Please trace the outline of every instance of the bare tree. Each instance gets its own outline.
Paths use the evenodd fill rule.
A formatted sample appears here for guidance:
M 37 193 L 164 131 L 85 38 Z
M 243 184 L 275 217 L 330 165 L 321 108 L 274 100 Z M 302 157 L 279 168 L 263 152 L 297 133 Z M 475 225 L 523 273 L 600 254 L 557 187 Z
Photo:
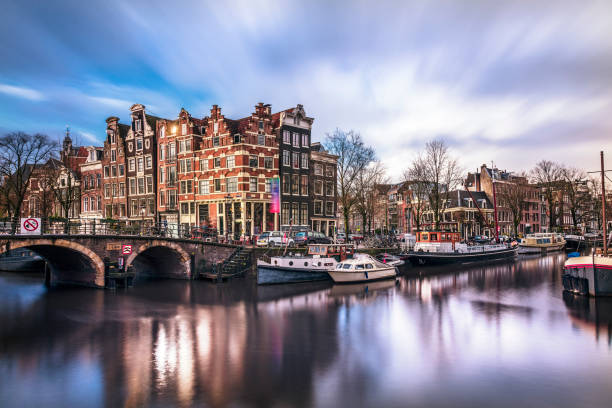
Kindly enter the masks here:
M 50 157 L 56 146 L 46 135 L 40 134 L 31 135 L 21 132 L 8 133 L 0 138 L 0 171 L 3 205 L 8 216 L 12 221 L 11 234 L 15 233 L 24 200 L 33 171 Z
M 435 229 L 439 230 L 440 226 L 441 216 L 446 208 L 449 192 L 456 188 L 461 182 L 461 170 L 456 160 L 449 153 L 448 147 L 444 141 L 440 139 L 436 139 L 427 143 L 422 157 L 424 168 L 425 178 L 430 184 L 430 191 L 428 196 L 429 206 L 432 212 Z
M 578 231 L 578 225 L 583 224 L 588 215 L 588 208 L 591 203 L 586 174 L 584 171 L 573 167 L 562 167 L 560 171 L 562 179 L 562 191 L 564 196 L 567 197 L 567 202 L 563 203 L 569 211 L 572 219 L 573 229 Z
M 508 209 L 512 219 L 513 227 L 515 236 L 518 236 L 518 227 L 523 217 L 524 210 L 527 202 L 528 196 L 527 187 L 517 182 L 504 182 L 496 184 L 498 187 L 497 194 L 500 206 Z
M 367 166 L 371 162 L 375 159 L 375 154 L 373 148 L 365 145 L 359 133 L 352 131 L 346 132 L 337 128 L 332 134 L 327 134 L 326 138 L 325 147 L 328 152 L 338 156 L 337 166 L 338 194 L 339 200 L 342 207 L 345 228 L 345 232 L 348 237 L 349 229 L 349 214 L 356 201 L 355 198 L 355 192 L 358 176 Z
M 417 231 L 421 231 L 422 216 L 427 206 L 431 189 L 431 183 L 427 177 L 426 166 L 423 158 L 420 156 L 414 160 L 409 168 L 404 171 L 403 178 L 408 185 L 409 191 L 410 206 Z
M 361 217 L 364 230 L 370 231 L 372 217 L 375 212 L 377 191 L 376 186 L 381 184 L 388 183 L 388 178 L 385 173 L 385 169 L 381 162 L 375 161 L 358 173 L 355 185 L 355 208 Z
M 540 186 L 547 202 L 549 214 L 549 226 L 551 229 L 556 226 L 556 220 L 555 203 L 561 177 L 561 173 L 560 166 L 554 162 L 546 160 L 542 160 L 536 164 L 536 166 L 532 171 L 532 180 Z

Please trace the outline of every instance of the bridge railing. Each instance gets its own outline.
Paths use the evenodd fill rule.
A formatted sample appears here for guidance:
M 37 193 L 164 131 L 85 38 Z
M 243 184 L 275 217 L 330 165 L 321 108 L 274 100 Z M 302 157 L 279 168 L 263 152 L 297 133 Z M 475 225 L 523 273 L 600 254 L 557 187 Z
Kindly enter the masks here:
M 237 244 L 241 243 L 239 237 L 224 235 L 219 235 L 217 229 L 202 227 L 196 227 L 178 224 L 141 222 L 140 221 L 128 223 L 124 221 L 100 219 L 93 219 L 84 221 L 71 221 L 67 223 L 63 221 L 45 220 L 41 221 L 40 235 L 113 235 L 184 239 L 192 239 L 207 242 L 216 242 Z M 0 222 L 0 235 L 8 235 L 13 234 L 12 222 Z M 21 235 L 21 226 L 17 225 L 14 231 L 14 235 Z

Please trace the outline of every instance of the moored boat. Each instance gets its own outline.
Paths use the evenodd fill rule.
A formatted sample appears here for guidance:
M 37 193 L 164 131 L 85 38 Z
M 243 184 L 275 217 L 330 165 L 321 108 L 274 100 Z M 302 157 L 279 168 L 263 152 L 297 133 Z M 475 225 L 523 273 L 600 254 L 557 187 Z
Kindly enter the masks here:
M 387 264 L 391 266 L 397 266 L 397 267 L 405 265 L 405 261 L 401 259 L 401 257 L 387 253 L 383 253 L 381 254 L 376 255 L 376 259 L 384 264 Z
M 523 238 L 519 244 L 519 254 L 531 254 L 538 253 L 545 254 L 551 252 L 563 250 L 565 248 L 566 242 L 564 238 L 560 234 L 550 233 L 537 233 L 533 234 L 529 234 L 524 238 Z
M 43 270 L 45 262 L 43 258 L 30 250 L 25 248 L 19 248 L 0 255 L 0 271 L 21 272 L 35 272 Z
M 327 272 L 335 267 L 340 262 L 354 257 L 354 248 L 352 244 L 312 244 L 308 246 L 308 251 L 307 255 L 303 255 L 299 254 L 295 255 L 264 257 L 257 260 L 257 284 L 264 284 L 291 283 L 325 280 L 329 280 L 330 278 Z
M 415 245 L 415 251 L 408 255 L 409 260 L 415 265 L 438 264 L 462 263 L 514 258 L 517 253 L 517 247 L 505 244 L 493 244 L 471 245 L 460 242 L 460 234 L 455 232 L 427 231 L 417 232 L 417 241 Z
M 571 257 L 565 263 L 562 279 L 564 290 L 582 295 L 601 296 L 612 296 L 612 257 L 599 254 L 594 254 L 587 256 Z
M 330 277 L 337 283 L 345 283 L 362 282 L 394 278 L 398 272 L 396 267 L 382 263 L 369 255 L 361 254 L 357 257 L 352 259 L 348 259 L 337 264 L 333 270 L 328 271 Z

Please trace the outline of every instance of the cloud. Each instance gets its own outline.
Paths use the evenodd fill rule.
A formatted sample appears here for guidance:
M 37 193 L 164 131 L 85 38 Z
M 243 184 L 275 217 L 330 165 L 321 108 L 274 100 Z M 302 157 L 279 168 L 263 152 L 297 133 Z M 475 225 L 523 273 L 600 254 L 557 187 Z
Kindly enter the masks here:
M 92 143 L 99 143 L 102 138 L 100 136 L 100 138 L 89 132 L 83 131 L 79 131 L 78 133 L 86 140 Z
M 0 93 L 2 93 L 13 96 L 26 99 L 33 101 L 41 101 L 45 99 L 45 95 L 40 92 L 30 88 L 14 86 L 0 83 Z

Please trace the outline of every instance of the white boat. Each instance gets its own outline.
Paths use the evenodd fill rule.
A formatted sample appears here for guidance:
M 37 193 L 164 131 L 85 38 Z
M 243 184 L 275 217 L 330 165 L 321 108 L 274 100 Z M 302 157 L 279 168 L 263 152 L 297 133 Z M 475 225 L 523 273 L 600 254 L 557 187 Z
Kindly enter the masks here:
M 566 242 L 564 238 L 560 234 L 550 233 L 537 233 L 533 234 L 529 234 L 524 238 L 523 238 L 519 244 L 519 254 L 524 254 L 545 253 L 563 250 L 565 248 Z
M 348 259 L 337 264 L 335 269 L 328 271 L 329 276 L 337 283 L 341 283 L 362 282 L 394 278 L 397 274 L 397 268 L 393 266 L 384 264 L 378 261 L 369 255 L 361 254 L 357 257 L 352 259 Z
M 353 257 L 354 253 L 354 246 L 351 244 L 312 244 L 308 246 L 308 255 L 299 254 L 282 256 L 263 256 L 257 260 L 257 284 L 292 283 L 323 280 L 329 280 L 328 271 L 334 269 L 338 263 Z
M 376 259 L 384 264 L 386 264 L 392 266 L 403 266 L 405 263 L 401 258 L 395 255 L 384 253 L 376 256 Z
M 612 257 L 601 255 L 595 249 L 593 254 L 586 256 L 572 257 L 567 260 L 564 265 L 564 273 L 562 277 L 562 281 L 564 290 L 583 295 L 598 296 L 608 296 L 612 295 Z

